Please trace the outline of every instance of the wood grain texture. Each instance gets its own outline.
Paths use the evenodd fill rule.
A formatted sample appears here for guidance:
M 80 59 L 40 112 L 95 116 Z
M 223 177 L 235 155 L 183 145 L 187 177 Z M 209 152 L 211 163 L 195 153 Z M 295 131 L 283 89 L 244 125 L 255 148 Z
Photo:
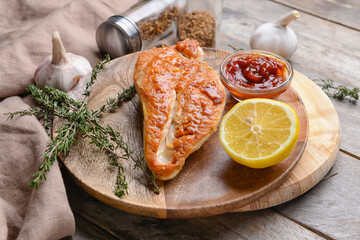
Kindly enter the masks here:
M 75 213 L 74 215 L 75 219 L 76 227 L 76 231 L 72 238 L 66 238 L 61 240 L 79 240 L 83 239 L 94 240 L 102 239 L 111 240 L 115 240 L 120 239 L 115 236 L 107 231 L 102 229 L 101 227 L 96 224 L 95 224 L 90 220 L 83 217 Z
M 294 151 L 287 159 L 272 167 L 264 169 L 251 169 L 235 163 L 226 153 L 221 146 L 217 133 L 213 134 L 203 147 L 191 155 L 188 159 L 180 174 L 173 180 L 165 182 L 159 182 L 160 188 L 160 195 L 155 195 L 148 190 L 141 178 L 141 173 L 133 168 L 133 163 L 128 161 L 123 162 L 129 185 L 129 195 L 121 198 L 116 197 L 113 192 L 116 175 L 116 170 L 108 166 L 105 155 L 100 152 L 93 146 L 81 139 L 64 160 L 64 164 L 81 185 L 93 196 L 113 206 L 132 213 L 161 218 L 183 218 L 214 215 L 234 210 L 245 205 L 271 191 L 281 184 L 289 173 L 294 167 L 304 149 L 307 136 L 308 121 L 306 111 L 294 90 L 290 89 L 277 98 L 286 102 L 294 108 L 300 120 L 300 135 Z M 104 104 L 109 97 L 113 97 L 122 89 L 132 84 L 132 76 L 134 65 L 138 57 L 138 53 L 114 60 L 98 76 L 98 80 L 89 99 L 89 108 L 94 109 Z M 124 140 L 134 147 L 135 152 L 142 154 L 141 131 L 141 123 L 139 115 L 140 104 L 137 97 L 133 100 L 125 104 L 116 112 L 107 114 L 102 120 L 105 124 L 109 124 L 119 131 L 124 134 Z M 218 69 L 223 58 L 229 54 L 228 52 L 211 50 L 206 50 L 205 59 L 214 69 Z M 237 102 L 229 96 L 224 115 Z M 77 99 L 81 96 L 81 89 L 85 82 L 76 90 L 69 94 Z
M 255 240 L 272 239 L 284 240 L 291 239 L 324 239 L 315 233 L 307 229 L 271 210 L 266 210 L 243 213 L 230 213 L 209 217 L 185 219 L 159 219 L 131 214 L 114 208 L 95 199 L 88 194 L 75 183 L 70 177 L 66 171 L 63 171 L 66 188 L 72 210 L 78 215 L 92 223 L 85 225 L 81 223 L 77 224 L 78 232 L 73 238 L 76 240 L 87 239 L 95 239 L 100 235 L 88 236 L 87 234 L 97 230 L 99 225 L 104 231 L 104 237 L 110 234 L 118 239 L 160 239 L 164 240 L 181 239 L 201 240 L 204 239 L 213 240 L 224 239 L 228 240 L 249 239 Z
M 356 0 L 345 0 L 347 1 L 339 0 L 320 0 L 316 1 L 306 0 L 301 1 L 291 0 L 271 0 L 273 1 L 290 7 L 295 9 L 299 9 L 308 13 L 325 19 L 331 21 L 359 30 L 360 30 L 360 21 L 359 17 L 360 13 L 360 2 Z
M 299 196 L 313 187 L 325 176 L 333 165 L 336 159 L 340 145 L 341 135 L 341 131 L 339 119 L 336 111 L 330 100 L 318 86 L 305 76 L 295 70 L 295 76 L 292 85 L 297 91 L 303 102 L 307 110 L 309 118 L 309 133 L 307 146 L 300 160 L 288 177 L 276 190 L 271 192 L 262 198 L 238 210 L 239 211 L 248 211 L 266 208 L 283 203 Z
M 316 187 L 312 189 L 307 193 L 298 198 L 279 206 L 274 209 L 281 214 L 297 221 L 311 228 L 321 232 L 334 239 L 345 239 L 347 240 L 360 239 L 360 209 L 359 205 L 360 193 L 360 161 L 340 152 L 332 170 L 329 175 L 337 173 L 336 175 L 320 182 Z

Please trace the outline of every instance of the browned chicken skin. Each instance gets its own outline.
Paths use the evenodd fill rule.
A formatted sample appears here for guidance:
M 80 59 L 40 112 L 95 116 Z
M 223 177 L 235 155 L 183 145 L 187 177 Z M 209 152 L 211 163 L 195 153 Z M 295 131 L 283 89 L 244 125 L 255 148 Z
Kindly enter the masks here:
M 175 177 L 182 167 L 188 155 L 200 148 L 200 147 L 216 129 L 221 117 L 224 107 L 226 94 L 216 72 L 205 63 L 200 61 L 202 52 L 196 40 L 185 40 L 170 47 L 156 48 L 141 53 L 135 67 L 134 78 L 137 91 L 141 101 L 144 115 L 144 149 L 146 162 L 158 179 L 167 180 Z

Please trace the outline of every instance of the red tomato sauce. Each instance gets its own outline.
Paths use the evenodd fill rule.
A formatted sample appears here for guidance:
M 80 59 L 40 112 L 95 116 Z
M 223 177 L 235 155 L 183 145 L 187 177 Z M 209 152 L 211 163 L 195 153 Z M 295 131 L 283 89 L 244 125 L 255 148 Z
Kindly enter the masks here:
M 225 72 L 227 79 L 235 85 L 244 87 L 252 89 L 268 89 L 276 87 L 282 84 L 286 79 L 285 73 L 286 69 L 285 64 L 275 59 L 270 57 L 253 54 L 251 55 L 238 56 L 231 59 L 228 63 L 225 68 Z

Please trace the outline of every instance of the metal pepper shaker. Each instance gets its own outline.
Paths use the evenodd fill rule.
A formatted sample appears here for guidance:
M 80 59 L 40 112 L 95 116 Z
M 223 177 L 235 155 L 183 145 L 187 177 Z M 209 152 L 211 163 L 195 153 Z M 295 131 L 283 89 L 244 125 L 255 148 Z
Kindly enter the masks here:
M 147 0 L 145 1 L 141 1 L 134 5 L 127 11 L 118 15 L 112 16 L 104 22 L 97 28 L 96 35 L 97 44 L 101 52 L 109 54 L 112 59 L 127 54 L 157 46 L 174 44 L 178 41 L 176 32 L 177 26 L 177 19 L 179 14 L 185 6 L 186 0 Z

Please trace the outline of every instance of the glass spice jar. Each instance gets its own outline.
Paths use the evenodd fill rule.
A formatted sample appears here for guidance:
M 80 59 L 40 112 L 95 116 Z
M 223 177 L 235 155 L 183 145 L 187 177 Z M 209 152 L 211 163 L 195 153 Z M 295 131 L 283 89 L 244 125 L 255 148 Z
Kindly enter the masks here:
M 210 47 L 215 48 L 217 44 L 219 34 L 221 19 L 222 12 L 223 0 L 188 0 L 184 9 L 183 13 L 179 15 L 178 22 L 178 37 L 181 41 L 187 38 L 198 40 L 200 47 Z
M 169 45 L 175 44 L 178 40 L 176 35 L 177 23 L 177 19 L 180 12 L 183 12 L 186 0 L 146 0 L 144 1 L 140 1 L 134 5 L 127 11 L 121 14 L 110 17 L 107 21 L 104 22 L 97 28 L 96 37 L 97 44 L 101 52 L 109 54 L 113 58 L 119 57 L 130 53 L 154 47 L 154 46 Z

